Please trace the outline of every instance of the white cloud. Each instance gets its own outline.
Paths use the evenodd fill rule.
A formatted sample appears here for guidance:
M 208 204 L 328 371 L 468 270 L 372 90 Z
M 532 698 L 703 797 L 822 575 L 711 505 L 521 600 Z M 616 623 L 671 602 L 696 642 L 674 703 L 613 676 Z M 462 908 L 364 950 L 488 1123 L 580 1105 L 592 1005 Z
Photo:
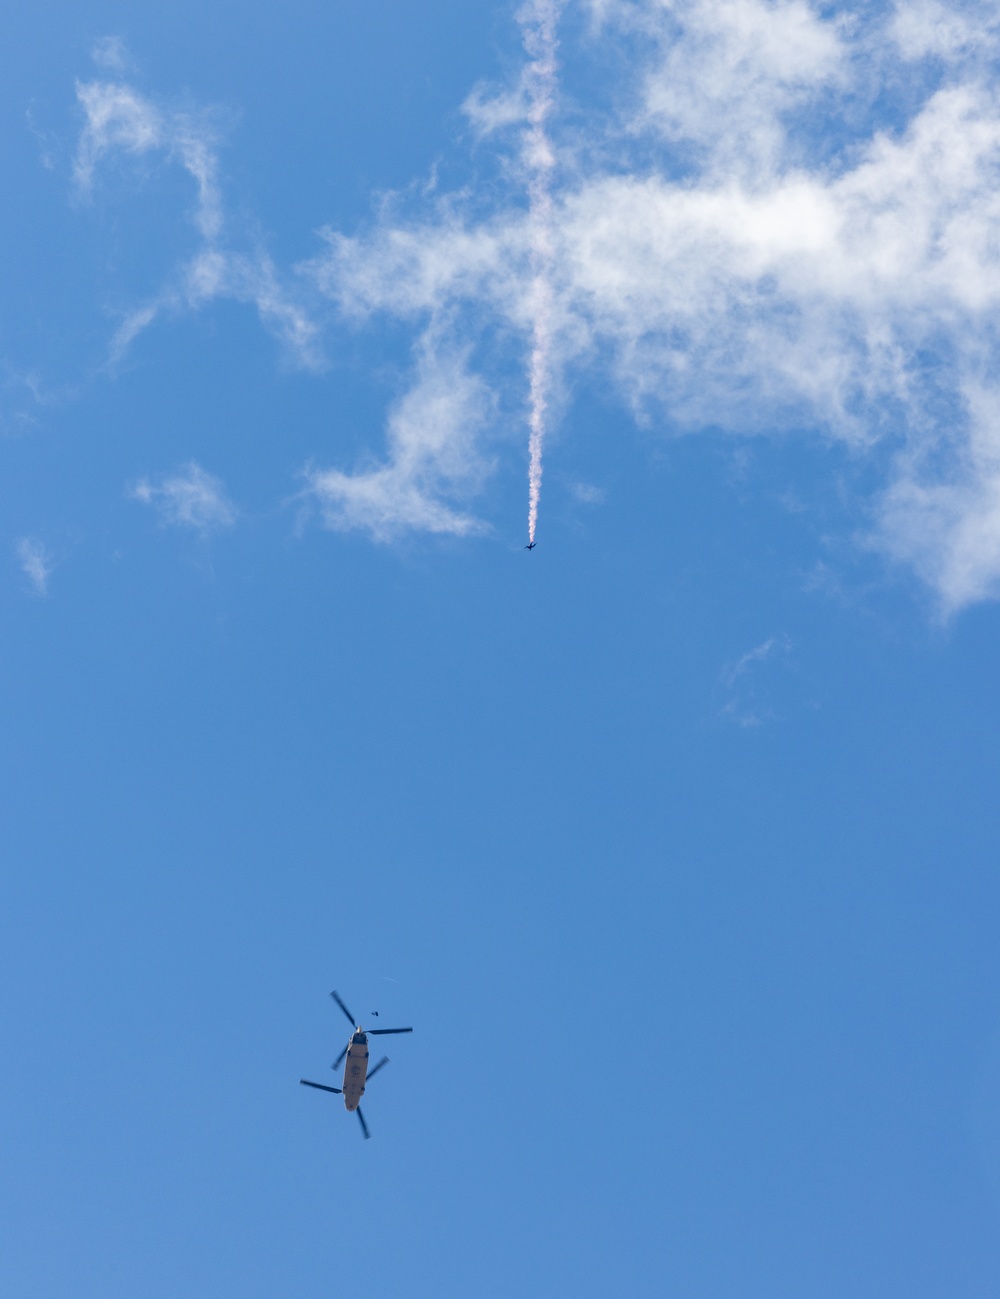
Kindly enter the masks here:
M 920 448 L 911 454 L 917 463 L 908 463 L 887 493 L 883 504 L 884 548 L 895 557 L 912 565 L 923 579 L 939 593 L 945 616 L 971 602 L 1000 596 L 1000 413 L 997 384 L 980 382 L 967 385 L 964 396 L 969 423 L 966 439 L 953 449 L 954 464 L 920 464 Z M 932 443 L 924 453 L 931 456 L 936 448 Z
M 157 484 L 145 478 L 138 481 L 128 492 L 132 498 L 154 508 L 165 523 L 190 528 L 204 535 L 233 526 L 237 518 L 237 510 L 229 498 L 221 480 L 207 473 L 195 462 L 190 462 L 180 473 L 163 479 Z
M 107 70 L 118 73 L 123 73 L 129 65 L 128 53 L 124 42 L 121 37 L 114 35 L 109 35 L 98 39 L 92 48 L 91 57 L 96 65 Z
M 77 99 L 85 117 L 74 161 L 74 181 L 80 197 L 92 197 L 98 168 L 114 158 L 158 154 L 183 168 L 195 184 L 196 200 L 191 219 L 201 244 L 153 300 L 142 303 L 128 313 L 112 339 L 109 360 L 113 365 L 124 356 L 134 339 L 163 314 L 200 309 L 219 297 L 253 304 L 263 325 L 280 340 L 290 362 L 314 370 L 323 366 L 318 329 L 303 304 L 297 302 L 267 254 L 255 246 L 242 251 L 232 246 L 219 179 L 217 115 L 158 104 L 121 79 L 77 83 Z M 119 42 L 106 48 L 121 55 L 117 62 L 99 46 L 95 57 L 111 70 L 120 70 L 124 59 Z
M 845 84 L 850 53 L 839 21 L 822 18 L 805 0 L 653 0 L 649 4 L 621 3 L 604 7 L 603 22 L 642 34 L 651 47 L 629 129 L 635 132 L 652 128 L 689 153 L 695 149 L 703 163 L 709 158 L 715 170 L 748 174 L 776 164 L 787 141 L 783 115 L 806 104 L 819 90 Z
M 952 60 L 968 56 L 984 58 L 995 54 L 998 23 L 995 7 L 976 3 L 963 6 L 947 5 L 938 0 L 902 0 L 896 7 L 888 28 L 890 37 L 896 42 L 903 57 L 908 60 L 918 60 L 931 56 Z
M 745 653 L 733 664 L 725 668 L 722 674 L 722 681 L 728 693 L 719 711 L 721 716 L 743 728 L 753 728 L 774 717 L 767 683 L 759 680 L 759 672 L 762 665 L 784 659 L 791 653 L 792 645 L 788 637 L 783 634 L 772 636 Z
M 576 482 L 571 485 L 570 489 L 575 499 L 583 504 L 598 505 L 604 502 L 606 496 L 602 488 L 582 482 Z
M 16 544 L 15 551 L 23 572 L 27 577 L 37 595 L 44 596 L 48 594 L 48 583 L 52 568 L 52 559 L 43 543 L 35 538 L 26 536 L 19 539 Z
M 776 650 L 786 653 L 790 651 L 791 645 L 786 635 L 770 637 L 744 654 L 732 665 L 726 668 L 723 673 L 723 682 L 730 687 L 755 664 L 760 663 L 769 658 Z
M 740 434 L 792 426 L 863 449 L 885 445 L 893 469 L 882 497 L 872 502 L 873 543 L 914 566 L 950 610 L 998 590 L 1000 569 L 1000 438 L 990 412 L 1000 406 L 1000 344 L 995 323 L 1000 293 L 1000 82 L 958 58 L 928 83 L 914 110 L 902 95 L 884 118 L 859 121 L 858 103 L 875 83 L 920 90 L 905 65 L 930 40 L 912 36 L 919 11 L 899 8 L 887 28 L 825 14 L 802 0 L 607 0 L 594 7 L 604 45 L 620 31 L 637 54 L 616 122 L 598 116 L 562 150 L 555 124 L 557 160 L 551 213 L 553 352 L 565 385 L 604 368 L 638 419 L 676 429 L 724 428 Z M 390 205 L 370 233 L 351 239 L 327 230 L 325 251 L 304 269 L 352 324 L 380 312 L 434 328 L 435 346 L 454 349 L 459 338 L 525 339 L 532 320 L 530 235 L 520 194 L 482 214 L 478 198 L 439 197 L 421 219 L 406 218 Z M 470 110 L 485 128 L 511 123 L 525 100 L 520 86 L 505 96 L 478 91 Z M 963 42 L 943 36 L 936 10 L 934 48 L 944 60 Z M 408 462 L 399 460 L 392 479 L 400 496 Z M 462 430 L 465 461 L 477 453 Z
M 193 223 L 207 241 L 220 235 L 222 224 L 222 207 L 217 175 L 216 133 L 206 115 L 196 116 L 187 111 L 161 109 L 125 82 L 98 82 L 76 83 L 77 98 L 85 118 L 74 165 L 74 177 L 80 192 L 89 194 L 93 186 L 95 169 L 107 156 L 116 152 L 137 155 L 159 150 L 180 163 L 195 181 L 198 198 Z
M 720 429 L 742 435 L 782 428 L 876 453 L 888 476 L 870 506 L 871 544 L 920 573 L 947 612 L 1000 593 L 1000 331 L 1000 80 L 993 62 L 999 23 L 983 4 L 902 0 L 888 13 L 835 12 L 804 0 L 589 0 L 598 59 L 615 43 L 629 63 L 612 113 L 583 105 L 546 119 L 555 165 L 547 172 L 546 247 L 551 365 L 564 402 L 581 379 L 604 382 L 643 422 L 672 432 Z M 377 315 L 405 320 L 416 337 L 412 387 L 388 413 L 384 462 L 309 470 L 308 489 L 329 527 L 361 527 L 384 539 L 408 527 L 463 534 L 481 527 L 468 510 L 490 471 L 499 433 L 518 432 L 524 401 L 494 398 L 498 375 L 524 363 L 537 310 L 537 268 L 524 187 L 523 147 L 533 103 L 525 71 L 504 88 L 477 87 L 464 106 L 475 129 L 509 152 L 501 183 L 448 196 L 425 190 L 415 213 L 399 198 L 384 203 L 370 229 L 351 236 L 325 229 L 320 254 L 299 268 L 299 282 L 333 304 L 342 322 L 355 329 Z M 320 334 L 312 316 L 265 253 L 234 248 L 219 187 L 218 134 L 210 117 L 155 103 L 118 77 L 78 88 L 85 119 L 76 160 L 77 185 L 86 194 L 105 162 L 156 153 L 184 168 L 195 185 L 198 246 L 162 292 L 124 318 L 111 348 L 114 358 L 163 312 L 196 310 L 223 296 L 252 304 L 299 365 L 320 364 Z
M 330 469 L 309 471 L 307 492 L 319 503 L 325 524 L 333 529 L 365 528 L 378 540 L 388 540 L 406 528 L 462 535 L 483 531 L 483 523 L 453 506 L 452 500 L 472 496 L 482 479 L 486 465 L 476 443 L 477 436 L 489 425 L 493 411 L 492 397 L 482 380 L 468 373 L 463 356 L 427 346 L 417 368 L 416 382 L 390 413 L 388 424 L 388 462 L 350 474 Z

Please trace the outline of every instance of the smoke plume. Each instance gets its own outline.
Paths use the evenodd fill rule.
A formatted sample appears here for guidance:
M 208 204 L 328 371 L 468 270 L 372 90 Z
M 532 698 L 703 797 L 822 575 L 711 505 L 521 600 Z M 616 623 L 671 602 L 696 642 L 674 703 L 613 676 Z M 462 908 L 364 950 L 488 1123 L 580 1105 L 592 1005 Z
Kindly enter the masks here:
M 555 160 L 546 125 L 554 104 L 556 85 L 556 28 L 562 0 L 529 0 L 517 15 L 529 61 L 524 75 L 528 101 L 528 122 L 523 141 L 523 156 L 528 179 L 532 264 L 532 342 L 529 369 L 529 497 L 528 542 L 534 544 L 543 470 L 543 447 L 551 383 L 552 263 L 552 211 L 551 179 Z

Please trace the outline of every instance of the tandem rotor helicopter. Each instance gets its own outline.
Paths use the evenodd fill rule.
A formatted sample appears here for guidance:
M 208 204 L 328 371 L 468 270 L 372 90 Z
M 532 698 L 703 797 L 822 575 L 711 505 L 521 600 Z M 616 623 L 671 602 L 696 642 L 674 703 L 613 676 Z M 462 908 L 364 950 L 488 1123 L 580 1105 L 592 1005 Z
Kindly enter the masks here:
M 357 1113 L 365 1139 L 369 1139 L 370 1133 L 360 1107 L 360 1101 L 366 1089 L 366 1081 L 373 1077 L 390 1060 L 386 1055 L 368 1073 L 368 1062 L 369 1054 L 367 1040 L 369 1036 L 411 1033 L 413 1027 L 363 1030 L 336 991 L 332 991 L 330 995 L 350 1022 L 352 1029 L 352 1034 L 343 1050 L 331 1066 L 334 1071 L 346 1057 L 342 1089 L 300 1078 L 300 1084 L 324 1091 L 343 1095 L 346 1110 Z

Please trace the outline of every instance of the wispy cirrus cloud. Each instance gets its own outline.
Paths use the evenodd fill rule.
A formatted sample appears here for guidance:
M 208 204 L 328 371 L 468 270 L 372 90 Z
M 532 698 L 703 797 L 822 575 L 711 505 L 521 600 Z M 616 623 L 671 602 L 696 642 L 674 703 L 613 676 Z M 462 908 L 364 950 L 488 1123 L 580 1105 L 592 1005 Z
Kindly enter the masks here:
M 463 535 L 484 531 L 484 524 L 453 504 L 455 500 L 467 500 L 479 487 L 488 468 L 477 439 L 493 418 L 493 397 L 485 383 L 469 371 L 463 352 L 427 346 L 417 368 L 417 381 L 391 411 L 388 421 L 388 461 L 350 473 L 334 469 L 310 469 L 306 475 L 308 493 L 319 506 L 326 526 L 337 529 L 366 528 L 377 540 L 389 541 L 407 529 Z
M 229 497 L 221 480 L 207 472 L 195 462 L 189 462 L 179 473 L 164 477 L 158 483 L 144 477 L 128 489 L 131 498 L 153 508 L 164 523 L 191 529 L 204 535 L 231 527 L 237 522 L 238 511 Z
M 193 179 L 197 188 L 197 200 L 193 220 L 196 228 L 208 242 L 217 238 L 222 230 L 222 205 L 218 182 L 217 133 L 208 116 L 181 110 L 162 109 L 125 82 L 119 81 L 77 82 L 77 100 L 85 116 L 73 168 L 75 185 L 81 194 L 90 195 L 93 189 L 95 170 L 109 155 L 120 153 L 136 156 L 157 151 L 180 163 Z
M 91 57 L 96 66 L 100 67 L 112 72 L 122 74 L 129 68 L 130 60 L 127 49 L 123 40 L 120 36 L 111 34 L 102 37 L 95 41 L 91 51 Z
M 195 252 L 177 268 L 159 293 L 129 310 L 111 341 L 109 359 L 112 365 L 120 361 L 136 338 L 162 315 L 198 310 L 217 299 L 232 299 L 255 306 L 262 324 L 279 339 L 290 362 L 309 370 L 323 367 L 319 330 L 306 307 L 292 293 L 270 257 L 253 240 L 243 239 L 241 248 L 228 227 L 219 175 L 218 152 L 222 134 L 218 113 L 158 103 L 124 79 L 126 60 L 123 44 L 116 38 L 107 38 L 95 48 L 95 60 L 116 78 L 77 83 L 76 94 L 84 118 L 73 166 L 74 185 L 79 198 L 92 199 L 99 170 L 114 161 L 156 156 L 182 168 L 194 183 L 195 201 L 189 218 L 200 240 Z
M 792 648 L 790 640 L 785 634 L 771 636 L 745 653 L 735 662 L 726 666 L 720 676 L 727 695 L 719 710 L 719 716 L 744 728 L 754 728 L 775 717 L 767 682 L 761 680 L 761 670 L 765 665 L 786 662 Z
M 37 538 L 26 536 L 16 540 L 15 553 L 23 572 L 28 579 L 35 594 L 41 596 L 46 596 L 53 565 L 53 561 L 47 547 Z

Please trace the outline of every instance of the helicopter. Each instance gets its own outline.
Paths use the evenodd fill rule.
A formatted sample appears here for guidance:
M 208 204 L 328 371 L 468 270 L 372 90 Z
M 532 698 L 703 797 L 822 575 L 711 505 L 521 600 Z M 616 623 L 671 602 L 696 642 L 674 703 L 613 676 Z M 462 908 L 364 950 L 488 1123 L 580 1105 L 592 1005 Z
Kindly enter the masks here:
M 366 1089 L 366 1082 L 390 1061 L 386 1055 L 368 1073 L 368 1062 L 369 1054 L 367 1040 L 369 1036 L 409 1033 L 413 1031 L 412 1027 L 385 1029 L 363 1030 L 336 991 L 332 991 L 330 995 L 348 1019 L 352 1027 L 352 1033 L 346 1045 L 331 1067 L 335 1071 L 346 1057 L 342 1089 L 300 1078 L 300 1084 L 343 1096 L 346 1110 L 357 1113 L 365 1140 L 369 1139 L 370 1132 L 360 1107 L 360 1101 Z

